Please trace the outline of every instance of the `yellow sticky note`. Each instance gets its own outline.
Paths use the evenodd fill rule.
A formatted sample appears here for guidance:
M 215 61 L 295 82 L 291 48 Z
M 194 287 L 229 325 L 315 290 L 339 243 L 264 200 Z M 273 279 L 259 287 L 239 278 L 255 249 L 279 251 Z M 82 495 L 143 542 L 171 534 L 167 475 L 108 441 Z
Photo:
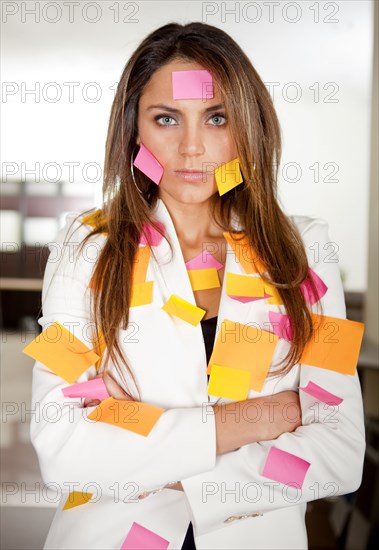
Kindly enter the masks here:
M 107 222 L 106 218 L 101 209 L 99 209 L 94 212 L 91 213 L 86 216 L 82 217 L 82 222 L 88 225 L 90 225 L 93 229 L 97 229 L 103 227 L 105 227 Z M 108 233 L 104 231 L 103 230 L 102 234 L 107 235 Z
M 234 252 L 237 262 L 241 263 L 241 265 L 245 272 L 249 274 L 260 273 L 267 271 L 267 269 L 261 261 L 251 245 L 248 238 L 245 234 L 241 233 L 224 232 L 223 235 Z
M 207 311 L 200 308 L 173 294 L 172 294 L 169 299 L 162 307 L 163 310 L 172 315 L 176 316 L 189 323 L 195 326 L 197 326 Z
M 219 330 L 207 370 L 207 374 L 211 374 L 212 368 L 212 364 L 216 364 L 235 369 L 239 369 L 251 372 L 250 385 L 250 389 L 261 391 L 265 381 L 279 337 L 273 333 L 263 330 L 258 326 L 251 326 L 225 319 L 224 319 Z
M 24 353 L 32 357 L 45 365 L 59 376 L 71 384 L 73 384 L 77 379 L 89 366 L 94 365 L 100 358 L 94 351 L 90 349 L 63 326 L 59 322 L 55 322 L 47 328 L 22 350 Z
M 354 375 L 358 361 L 364 330 L 364 324 L 359 322 L 326 316 L 312 314 L 313 323 L 316 328 L 315 334 L 311 341 L 307 344 L 300 360 L 301 363 L 327 369 L 345 374 Z
M 212 364 L 212 368 L 208 386 L 208 394 L 239 401 L 247 398 L 250 385 L 251 374 L 249 371 Z
M 154 281 L 150 281 L 146 282 L 134 283 L 132 286 L 132 292 L 131 296 L 130 307 L 134 307 L 138 306 L 145 305 L 152 303 L 153 285 Z
M 133 267 L 133 283 L 140 283 L 145 282 L 146 276 L 151 254 L 151 250 L 149 246 L 142 246 L 137 249 L 134 260 Z
M 94 493 L 87 493 L 83 492 L 73 491 L 74 492 L 70 492 L 68 497 L 63 507 L 63 510 L 67 510 L 87 503 L 92 497 Z
M 264 284 L 263 280 L 259 277 L 251 277 L 244 275 L 236 274 L 228 272 L 226 274 L 226 294 L 230 296 L 262 297 L 264 297 Z
M 203 269 L 186 270 L 190 279 L 192 289 L 194 291 L 207 289 L 220 287 L 220 283 L 217 268 L 205 268 Z
M 236 158 L 227 163 L 224 164 L 217 168 L 214 173 L 216 182 L 220 196 L 224 194 L 238 185 L 243 181 L 242 175 L 240 169 L 240 165 L 239 158 Z
M 119 400 L 109 397 L 101 402 L 87 417 L 92 420 L 109 424 L 137 433 L 144 436 L 148 435 L 153 427 L 165 410 L 164 408 L 141 402 L 126 400 Z
M 277 288 L 271 284 L 266 282 L 264 282 L 264 288 L 265 294 L 267 294 L 271 295 L 271 297 L 266 299 L 269 304 L 282 305 L 283 305 L 283 301 L 279 292 L 278 288 Z

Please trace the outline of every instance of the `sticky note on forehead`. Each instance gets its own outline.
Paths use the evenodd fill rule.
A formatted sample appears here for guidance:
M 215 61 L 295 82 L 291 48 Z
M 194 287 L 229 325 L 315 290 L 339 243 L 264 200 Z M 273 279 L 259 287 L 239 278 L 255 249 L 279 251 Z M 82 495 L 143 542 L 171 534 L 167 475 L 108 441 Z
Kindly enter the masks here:
M 172 71 L 172 83 L 173 99 L 209 99 L 214 97 L 213 80 L 211 73 L 206 70 L 189 70 L 187 71 Z

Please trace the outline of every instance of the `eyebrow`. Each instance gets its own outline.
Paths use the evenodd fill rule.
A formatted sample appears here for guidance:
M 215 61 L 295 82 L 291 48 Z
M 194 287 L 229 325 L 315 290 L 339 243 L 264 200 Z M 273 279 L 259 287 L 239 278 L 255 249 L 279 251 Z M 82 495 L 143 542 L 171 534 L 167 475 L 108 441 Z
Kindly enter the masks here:
M 178 115 L 181 111 L 178 109 L 173 108 L 163 104 L 155 104 L 157 105 L 152 105 L 147 108 L 146 110 L 148 111 L 155 108 L 158 109 L 162 109 L 172 113 L 177 113 Z M 204 109 L 202 112 L 206 113 L 212 111 L 225 108 L 225 105 L 222 103 L 220 103 Z

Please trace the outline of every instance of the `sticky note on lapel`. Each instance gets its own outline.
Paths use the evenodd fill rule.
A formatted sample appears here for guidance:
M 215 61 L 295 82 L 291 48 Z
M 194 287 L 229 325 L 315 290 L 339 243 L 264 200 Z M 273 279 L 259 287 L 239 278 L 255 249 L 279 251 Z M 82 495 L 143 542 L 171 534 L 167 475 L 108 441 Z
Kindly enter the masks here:
M 169 314 L 173 315 L 195 326 L 197 326 L 206 313 L 206 311 L 173 294 L 172 294 L 169 299 L 161 308 Z
M 266 272 L 268 270 L 261 261 L 256 253 L 251 246 L 247 236 L 242 233 L 223 232 L 223 234 L 227 242 L 234 252 L 237 263 L 240 263 L 245 272 L 249 274 Z

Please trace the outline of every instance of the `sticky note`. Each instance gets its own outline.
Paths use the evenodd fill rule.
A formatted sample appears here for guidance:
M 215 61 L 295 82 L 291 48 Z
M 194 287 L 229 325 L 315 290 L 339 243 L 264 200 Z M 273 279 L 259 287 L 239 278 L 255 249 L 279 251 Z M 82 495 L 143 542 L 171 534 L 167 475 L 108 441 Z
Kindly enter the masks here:
M 134 283 L 132 286 L 131 292 L 130 307 L 135 307 L 145 305 L 152 303 L 153 297 L 153 285 L 154 281 L 146 281 L 148 282 Z
M 142 144 L 141 144 L 137 155 L 133 163 L 137 168 L 154 182 L 158 185 L 162 177 L 163 173 L 163 167 L 150 151 Z
M 264 285 L 265 293 L 270 295 L 270 296 L 267 300 L 268 304 L 279 305 L 283 305 L 283 301 L 280 294 L 278 288 L 271 284 L 264 281 Z
M 157 246 L 161 243 L 163 237 L 160 232 L 151 225 L 152 224 L 144 223 L 141 234 L 139 243 L 144 245 Z M 160 228 L 163 233 L 165 232 L 165 227 L 163 223 L 159 222 L 154 223 Z
M 313 270 L 309 268 L 309 276 L 300 286 L 300 287 L 307 302 L 311 305 L 315 303 L 324 296 L 328 289 L 328 288 L 322 280 Z M 319 297 L 317 300 L 309 282 L 309 278 L 312 279 L 318 291 Z
M 92 498 L 93 494 L 94 493 L 90 493 L 74 491 L 70 492 L 68 497 L 64 505 L 62 510 L 67 510 L 87 503 Z
M 298 387 L 303 391 L 314 397 L 320 401 L 324 402 L 330 405 L 338 405 L 343 402 L 343 399 L 329 392 L 323 388 L 311 381 L 309 381 L 306 387 Z
M 109 397 L 102 402 L 86 417 L 97 422 L 102 422 L 116 426 L 142 435 L 147 436 L 165 409 L 149 404 L 135 401 L 125 400 L 119 400 Z
M 173 315 L 195 326 L 197 326 L 206 313 L 206 311 L 173 294 L 172 294 L 169 299 L 161 308 L 169 314 Z
M 213 98 L 214 94 L 213 87 L 213 79 L 211 73 L 206 70 L 188 70 L 186 71 L 172 71 L 172 87 L 173 99 L 208 99 Z
M 231 297 L 246 297 L 256 299 L 260 299 L 264 298 L 264 285 L 263 280 L 259 277 L 253 277 L 227 272 L 226 275 L 226 294 Z
M 228 294 L 229 298 L 239 301 L 243 303 L 246 303 L 262 299 L 268 298 L 271 296 L 265 293 L 263 297 L 255 297 L 243 296 L 229 295 Z
M 266 477 L 287 485 L 294 486 L 301 489 L 306 473 L 310 466 L 310 463 L 303 459 L 291 453 L 279 449 L 273 446 L 270 449 L 263 469 L 262 476 Z
M 22 350 L 23 352 L 45 365 L 59 376 L 71 384 L 90 366 L 95 364 L 99 360 L 99 356 L 65 328 L 60 322 L 55 322 L 47 328 Z
M 271 323 L 273 332 L 280 338 L 290 341 L 292 340 L 292 329 L 289 315 L 282 314 L 278 312 L 269 311 L 269 322 Z
M 235 368 L 226 367 L 212 363 L 211 369 L 211 373 L 208 385 L 208 394 L 239 401 L 247 398 L 248 393 L 250 386 L 251 372 Z
M 251 326 L 225 319 L 224 319 L 219 330 L 207 370 L 207 374 L 211 374 L 212 368 L 212 364 L 216 364 L 235 369 L 249 371 L 251 375 L 250 380 L 250 388 L 258 392 L 262 390 L 278 339 L 278 336 L 262 329 L 258 326 Z
M 364 330 L 364 324 L 359 322 L 327 316 L 312 314 L 313 325 L 317 328 L 314 336 L 306 346 L 299 363 L 302 363 L 346 374 L 354 375 L 358 361 Z
M 152 531 L 135 522 L 134 521 L 121 547 L 121 550 L 167 550 L 168 546 L 170 542 Z
M 224 232 L 223 235 L 234 252 L 237 262 L 241 263 L 241 265 L 245 272 L 249 274 L 260 273 L 267 271 L 267 269 L 261 261 L 251 245 L 246 235 L 242 234 L 228 232 Z
M 207 250 L 203 250 L 200 254 L 191 260 L 187 261 L 185 265 L 186 265 L 187 270 L 203 269 L 208 268 L 214 268 L 218 270 L 223 268 L 223 264 L 220 262 L 211 254 Z
M 101 209 L 97 209 L 96 211 L 89 214 L 81 218 L 83 223 L 89 225 L 94 229 L 97 229 L 103 226 L 106 226 L 107 221 L 106 218 Z M 106 235 L 109 234 L 105 231 L 103 231 L 102 234 Z
M 204 268 L 206 269 L 201 269 L 187 270 L 188 275 L 191 283 L 192 290 L 194 291 L 207 289 L 221 287 L 220 282 L 216 268 Z
M 140 283 L 145 282 L 146 276 L 151 254 L 151 250 L 149 246 L 141 246 L 137 248 L 133 263 L 132 274 L 133 283 Z
M 109 394 L 104 383 L 103 378 L 98 377 L 82 383 L 74 384 L 62 389 L 62 392 L 65 397 L 74 398 L 87 398 L 98 399 L 101 401 L 109 397 Z
M 240 169 L 239 157 L 226 163 L 215 169 L 214 175 L 215 175 L 216 184 L 218 188 L 219 194 L 221 196 L 227 192 L 243 182 L 242 175 Z

